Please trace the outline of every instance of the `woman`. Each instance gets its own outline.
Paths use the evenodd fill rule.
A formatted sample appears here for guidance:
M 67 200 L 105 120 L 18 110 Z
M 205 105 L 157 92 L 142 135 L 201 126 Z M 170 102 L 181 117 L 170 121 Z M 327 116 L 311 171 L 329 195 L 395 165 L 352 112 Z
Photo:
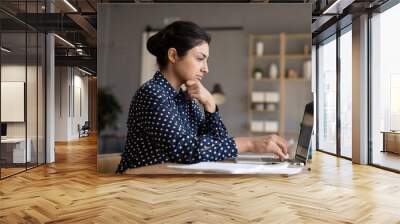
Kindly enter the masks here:
M 192 22 L 178 21 L 169 25 L 150 38 L 147 43 L 147 48 L 152 55 L 156 56 L 159 69 L 151 80 L 142 85 L 136 93 L 131 103 L 128 120 L 128 131 L 126 145 L 116 173 L 122 173 L 127 169 L 167 162 L 182 163 L 195 163 L 203 161 L 215 161 L 235 157 L 241 152 L 274 153 L 283 159 L 287 153 L 287 141 L 275 135 L 269 135 L 261 137 L 231 137 L 222 122 L 218 109 L 210 92 L 202 85 L 201 80 L 208 72 L 207 60 L 209 56 L 209 45 L 211 38 L 204 30 Z M 203 114 L 195 99 L 203 106 L 204 110 Z M 180 88 L 183 83 L 187 89 L 184 93 Z

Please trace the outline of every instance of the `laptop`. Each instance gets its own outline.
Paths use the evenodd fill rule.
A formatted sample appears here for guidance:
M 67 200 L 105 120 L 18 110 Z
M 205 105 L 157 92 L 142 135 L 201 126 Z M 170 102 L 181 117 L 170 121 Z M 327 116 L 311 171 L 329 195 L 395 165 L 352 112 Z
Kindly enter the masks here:
M 235 159 L 235 163 L 245 163 L 268 164 L 276 164 L 284 162 L 288 162 L 292 165 L 306 165 L 309 156 L 311 136 L 313 131 L 314 119 L 314 111 L 313 102 L 311 102 L 306 105 L 302 121 L 300 125 L 300 132 L 297 145 L 294 159 L 289 159 L 281 160 L 270 154 L 251 154 L 247 153 L 243 154 L 239 154 Z

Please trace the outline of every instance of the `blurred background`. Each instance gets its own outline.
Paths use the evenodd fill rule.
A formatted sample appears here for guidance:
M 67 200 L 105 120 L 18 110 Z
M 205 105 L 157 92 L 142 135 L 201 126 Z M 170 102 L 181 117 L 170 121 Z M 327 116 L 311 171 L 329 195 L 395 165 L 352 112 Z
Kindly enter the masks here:
M 119 161 L 119 155 L 124 148 L 126 136 L 128 112 L 132 97 L 141 84 L 153 77 L 157 68 L 155 58 L 146 50 L 146 42 L 149 37 L 173 21 L 186 20 L 194 22 L 207 30 L 212 38 L 210 49 L 209 72 L 202 81 L 206 88 L 216 96 L 224 123 L 232 136 L 250 136 L 272 134 L 279 134 L 295 142 L 300 129 L 300 124 L 305 104 L 313 99 L 311 88 L 311 4 L 145 4 L 141 5 L 123 4 L 108 4 L 98 5 L 98 87 L 102 97 L 112 98 L 112 101 L 99 100 L 99 118 L 98 165 L 99 171 L 105 170 L 111 158 Z M 106 120 L 106 116 L 113 117 L 112 121 Z M 110 108 L 115 108 L 115 113 L 111 114 Z

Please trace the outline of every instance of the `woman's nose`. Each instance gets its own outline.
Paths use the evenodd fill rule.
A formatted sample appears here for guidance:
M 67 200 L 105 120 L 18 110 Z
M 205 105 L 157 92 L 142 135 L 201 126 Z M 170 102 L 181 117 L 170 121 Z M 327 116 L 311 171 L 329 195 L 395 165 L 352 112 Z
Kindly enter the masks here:
M 210 71 L 208 71 L 208 66 L 206 62 L 205 64 L 202 68 L 202 72 L 205 74 L 206 74 Z

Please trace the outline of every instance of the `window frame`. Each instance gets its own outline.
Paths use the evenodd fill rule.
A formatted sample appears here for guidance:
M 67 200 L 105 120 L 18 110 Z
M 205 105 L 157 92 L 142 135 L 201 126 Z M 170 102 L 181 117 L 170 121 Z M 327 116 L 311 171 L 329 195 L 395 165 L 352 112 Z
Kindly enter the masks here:
M 341 150 L 341 122 L 340 111 L 341 113 L 340 106 L 341 100 L 340 93 L 341 75 L 340 58 L 341 60 L 340 53 L 340 37 L 348 32 L 352 32 L 352 24 L 351 22 L 342 27 L 337 29 L 336 32 L 323 39 L 319 40 L 316 46 L 316 98 L 316 150 L 324 153 L 348 160 L 352 160 L 352 158 L 342 155 Z M 319 89 L 320 83 L 319 64 L 320 60 L 319 49 L 321 44 L 330 42 L 331 41 L 336 41 L 336 62 L 335 60 L 336 66 L 336 99 L 336 153 L 328 152 L 328 151 L 320 148 L 319 137 L 320 130 L 319 129 L 319 118 L 318 114 L 320 105 L 319 104 Z M 345 18 L 345 20 L 349 18 Z

